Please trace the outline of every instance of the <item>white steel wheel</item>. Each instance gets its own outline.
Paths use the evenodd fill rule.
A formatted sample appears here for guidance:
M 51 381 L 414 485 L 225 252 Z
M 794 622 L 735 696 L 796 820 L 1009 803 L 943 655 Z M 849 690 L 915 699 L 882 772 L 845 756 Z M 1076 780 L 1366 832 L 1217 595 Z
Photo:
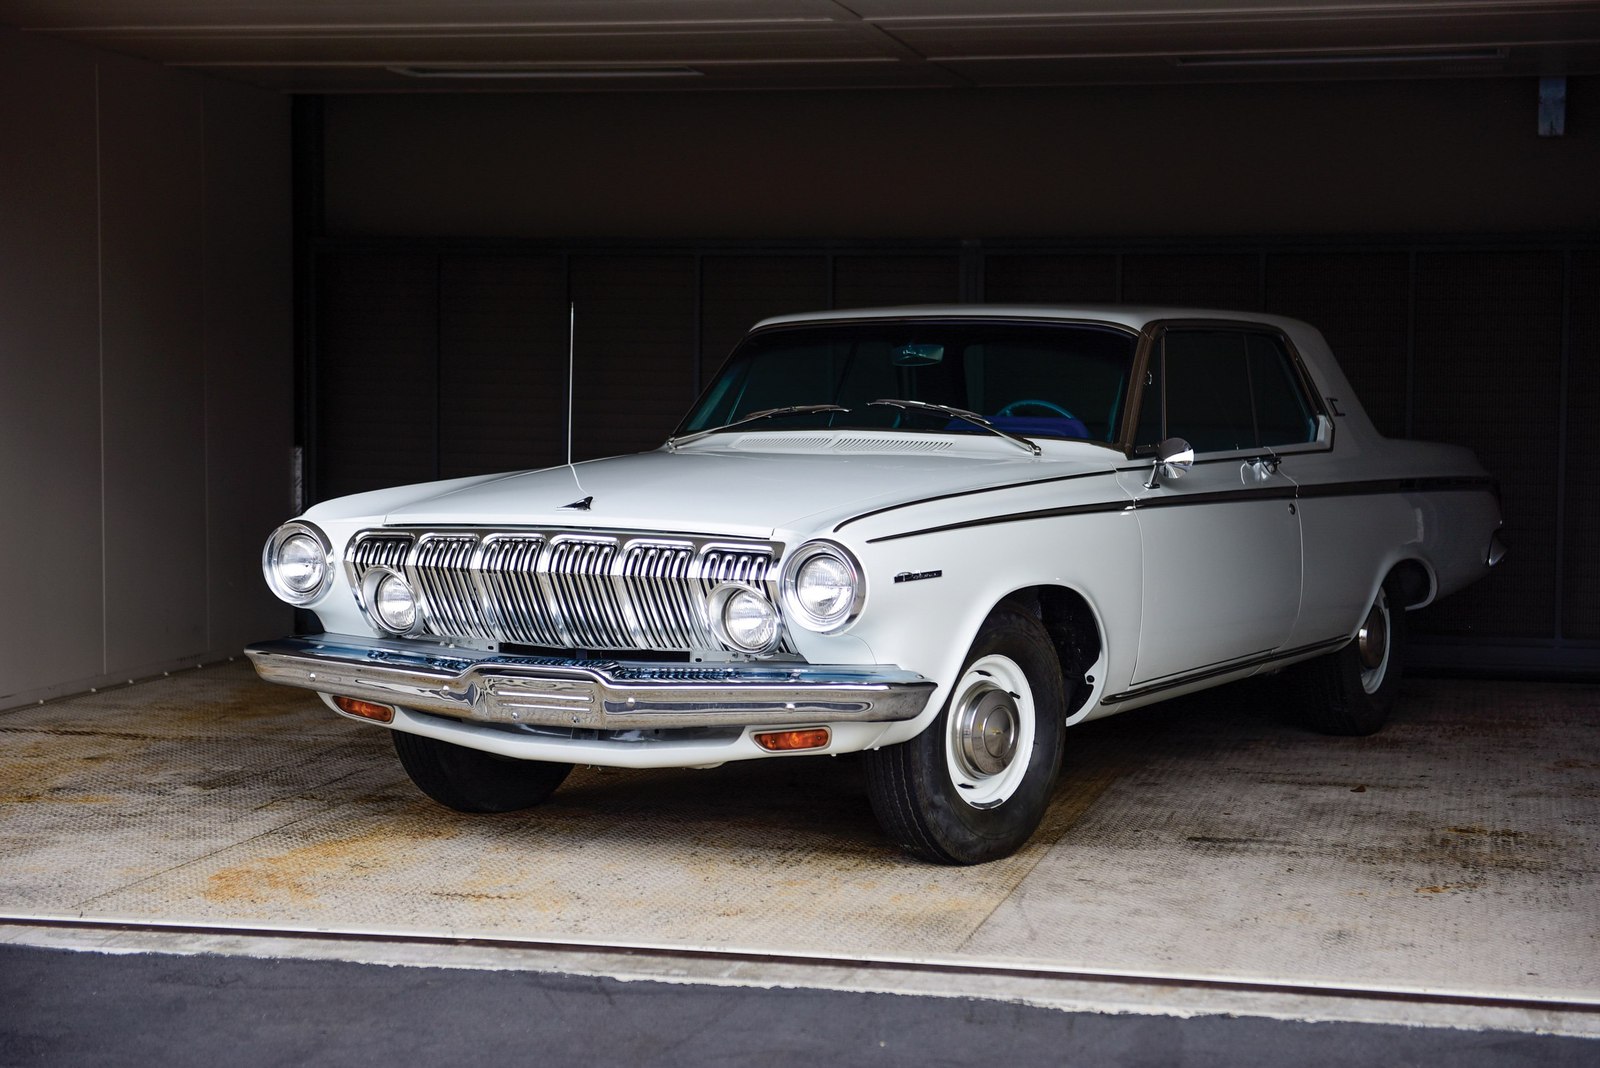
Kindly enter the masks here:
M 1376 694 L 1381 689 L 1391 665 L 1393 627 L 1386 590 L 1380 590 L 1376 599 L 1358 632 L 1355 643 L 1360 666 L 1360 682 L 1363 690 L 1369 695 Z
M 939 864 L 975 864 L 1006 857 L 1022 846 L 1037 829 L 1048 806 L 1060 766 L 1067 704 L 1060 664 L 1051 637 L 1037 618 L 1010 606 L 997 608 L 981 628 L 943 710 L 928 728 L 910 741 L 867 752 L 868 787 L 873 809 L 886 833 L 910 853 Z
M 1340 650 L 1292 668 L 1297 704 L 1297 718 L 1307 727 L 1325 734 L 1357 736 L 1375 733 L 1386 724 L 1400 689 L 1405 632 L 1405 621 L 1398 587 L 1387 583 L 1379 591 L 1352 640 Z
M 1026 774 L 1035 732 L 1036 710 L 1030 685 L 1024 671 L 1007 656 L 991 654 L 971 663 L 958 682 L 951 699 L 947 725 L 946 754 L 947 769 L 961 801 L 980 809 L 1002 804 L 1013 795 Z

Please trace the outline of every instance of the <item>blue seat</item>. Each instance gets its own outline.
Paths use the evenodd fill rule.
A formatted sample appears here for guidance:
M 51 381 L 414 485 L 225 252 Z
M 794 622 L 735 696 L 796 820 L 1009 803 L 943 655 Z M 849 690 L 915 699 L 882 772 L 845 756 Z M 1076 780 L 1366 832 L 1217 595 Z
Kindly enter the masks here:
M 1025 436 L 1036 435 L 1040 436 L 1088 439 L 1092 437 L 1085 424 L 1080 419 L 1055 416 L 997 416 L 989 417 L 989 421 L 995 428 Z

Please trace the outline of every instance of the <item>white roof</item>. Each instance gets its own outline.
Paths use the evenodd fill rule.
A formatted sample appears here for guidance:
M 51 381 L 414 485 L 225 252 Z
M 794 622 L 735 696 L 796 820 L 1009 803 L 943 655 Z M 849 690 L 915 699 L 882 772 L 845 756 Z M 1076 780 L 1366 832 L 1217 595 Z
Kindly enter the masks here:
M 1152 321 L 1171 319 L 1211 319 L 1265 323 L 1286 330 L 1302 330 L 1308 327 L 1299 320 L 1251 312 L 1180 307 L 1107 303 L 1091 305 L 1034 305 L 952 304 L 856 309 L 789 314 L 767 318 L 756 324 L 757 328 L 780 324 L 829 322 L 871 319 L 932 318 L 1008 318 L 1103 322 L 1139 330 Z

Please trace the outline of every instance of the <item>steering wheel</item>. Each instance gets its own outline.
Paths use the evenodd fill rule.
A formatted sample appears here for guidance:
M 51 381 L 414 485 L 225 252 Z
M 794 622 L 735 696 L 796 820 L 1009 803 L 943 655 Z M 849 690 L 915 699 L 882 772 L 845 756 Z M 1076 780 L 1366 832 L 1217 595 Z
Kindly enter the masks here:
M 1077 419 L 1072 413 L 1056 403 L 1041 399 L 1019 399 L 1009 403 L 997 412 L 996 416 L 1002 417 L 1017 415 L 1019 410 L 1029 408 L 1040 408 L 1067 419 Z

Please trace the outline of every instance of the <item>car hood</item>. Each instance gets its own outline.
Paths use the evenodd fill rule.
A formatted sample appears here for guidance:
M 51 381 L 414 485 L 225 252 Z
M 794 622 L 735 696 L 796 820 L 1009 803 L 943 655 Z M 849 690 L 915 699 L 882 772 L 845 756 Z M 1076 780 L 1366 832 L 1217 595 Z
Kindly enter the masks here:
M 419 496 L 388 507 L 384 523 L 399 526 L 459 525 L 576 527 L 706 533 L 768 538 L 777 530 L 813 528 L 879 507 L 974 488 L 998 486 L 1061 474 L 1076 468 L 1105 468 L 1105 459 L 1084 455 L 1080 461 L 975 454 L 794 454 L 698 449 L 673 452 L 661 450 L 441 487 L 418 486 Z

